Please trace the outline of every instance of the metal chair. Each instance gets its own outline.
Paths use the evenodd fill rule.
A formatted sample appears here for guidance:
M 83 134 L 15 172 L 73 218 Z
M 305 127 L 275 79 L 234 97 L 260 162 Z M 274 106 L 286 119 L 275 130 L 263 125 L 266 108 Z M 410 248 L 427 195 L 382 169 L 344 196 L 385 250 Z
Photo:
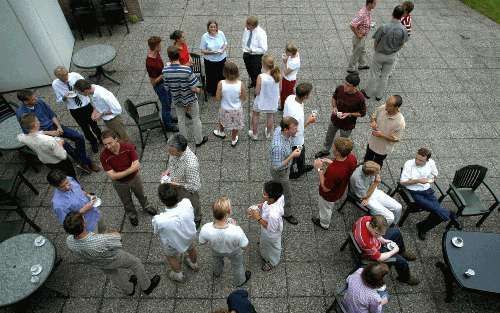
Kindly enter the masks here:
M 83 31 L 92 28 L 96 29 L 100 37 L 102 37 L 99 22 L 97 15 L 96 9 L 92 1 L 93 0 L 71 0 L 70 4 L 71 12 L 74 21 L 83 41 L 84 39 Z
M 32 221 L 26 214 L 23 209 L 22 204 L 22 200 L 17 195 L 17 194 L 22 183 L 26 185 L 30 189 L 37 195 L 39 194 L 38 190 L 25 178 L 23 174 L 19 170 L 15 177 L 6 179 L 0 179 L 0 211 L 8 211 L 15 212 L 26 222 L 39 233 L 42 229 Z
M 352 232 L 350 232 L 348 237 L 342 245 L 340 249 L 340 251 L 344 251 L 347 246 L 348 245 L 349 245 L 353 254 L 355 259 L 356 265 L 354 269 L 351 273 L 358 269 L 358 268 L 363 267 L 371 263 L 377 262 L 363 257 L 363 253 L 361 249 L 356 241 Z M 384 263 L 389 263 L 394 262 L 396 261 L 395 257 L 391 257 L 384 261 Z
M 326 311 L 326 313 L 330 313 L 333 309 L 336 313 L 349 313 L 342 303 L 342 300 L 343 294 L 339 293 L 334 293 L 334 301 Z
M 0 101 L 0 123 L 11 117 L 16 115 L 11 103 L 10 103 L 6 101 Z
M 139 132 L 141 143 L 141 148 L 142 148 L 140 157 L 141 159 L 149 136 L 149 132 L 154 129 L 160 128 L 166 140 L 168 140 L 165 128 L 161 120 L 159 113 L 158 102 L 156 101 L 149 101 L 140 103 L 136 105 L 129 98 L 125 102 L 125 108 L 128 113 L 134 121 L 139 130 Z M 148 105 L 153 103 L 155 107 L 155 111 L 152 113 L 144 116 L 140 116 L 137 109 L 144 106 Z M 143 136 L 143 132 L 147 133 L 145 139 Z
M 127 34 L 130 33 L 127 21 L 127 18 L 125 14 L 125 8 L 122 0 L 101 0 L 101 12 L 107 27 L 110 37 L 112 34 L 111 30 L 113 25 L 121 24 L 125 24 L 127 30 Z
M 481 219 L 476 223 L 476 227 L 480 227 L 489 215 L 497 208 L 499 201 L 497 197 L 489 186 L 484 181 L 488 169 L 479 165 L 469 165 L 460 169 L 455 173 L 454 178 L 446 193 L 439 198 L 439 202 L 442 202 L 445 197 L 449 195 L 453 202 L 458 207 L 457 216 L 477 216 L 482 215 Z M 494 199 L 494 203 L 489 208 L 484 205 L 480 198 L 476 193 L 476 189 L 482 184 L 486 188 Z M 447 226 L 450 228 L 451 224 Z
M 408 217 L 410 213 L 417 213 L 425 210 L 422 207 L 418 206 L 416 202 L 412 196 L 410 192 L 405 186 L 400 183 L 399 179 L 397 185 L 391 195 L 394 196 L 394 194 L 398 193 L 406 205 L 406 209 L 403 214 L 398 224 L 398 226 L 402 227 L 405 221 Z M 435 180 L 433 184 L 442 196 L 444 195 L 443 190 Z M 400 177 L 402 173 L 403 168 L 401 168 Z
M 190 54 L 192 61 L 192 65 L 191 65 L 193 72 L 194 73 L 198 76 L 200 81 L 202 85 L 204 95 L 204 99 L 205 103 L 208 99 L 208 98 L 206 90 L 206 79 L 202 71 L 201 58 L 202 57 L 198 54 L 194 53 L 190 53 Z

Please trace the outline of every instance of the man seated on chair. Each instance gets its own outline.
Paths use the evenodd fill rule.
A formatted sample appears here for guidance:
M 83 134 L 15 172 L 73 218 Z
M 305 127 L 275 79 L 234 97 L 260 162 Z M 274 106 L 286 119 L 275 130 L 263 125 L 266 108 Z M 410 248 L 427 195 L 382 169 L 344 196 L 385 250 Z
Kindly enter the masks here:
M 453 225 L 460 229 L 460 225 L 457 220 L 455 214 L 441 205 L 435 195 L 431 185 L 438 175 L 438 171 L 434 161 L 431 157 L 431 151 L 426 148 L 420 148 L 417 153 L 415 158 L 405 162 L 400 179 L 400 184 L 406 187 L 412 196 L 417 206 L 425 210 L 430 212 L 429 216 L 424 220 L 416 224 L 419 239 L 424 240 L 427 232 L 442 222 L 450 220 Z
M 381 215 L 385 217 L 389 225 L 393 224 L 397 224 L 401 216 L 402 205 L 383 191 L 377 188 L 381 181 L 380 172 L 380 165 L 373 161 L 367 161 L 362 165 L 358 166 L 350 178 L 350 189 L 361 202 L 362 206 L 367 206 L 370 210 L 370 215 Z
M 398 274 L 398 280 L 409 285 L 415 285 L 419 284 L 419 280 L 410 274 L 408 262 L 416 260 L 416 257 L 412 252 L 406 251 L 402 235 L 399 228 L 393 227 L 389 228 L 385 217 L 381 215 L 375 215 L 373 216 L 363 216 L 356 221 L 353 226 L 353 234 L 356 242 L 362 251 L 363 257 L 374 261 L 385 262 L 390 258 L 394 257 L 395 261 L 391 262 L 395 267 Z

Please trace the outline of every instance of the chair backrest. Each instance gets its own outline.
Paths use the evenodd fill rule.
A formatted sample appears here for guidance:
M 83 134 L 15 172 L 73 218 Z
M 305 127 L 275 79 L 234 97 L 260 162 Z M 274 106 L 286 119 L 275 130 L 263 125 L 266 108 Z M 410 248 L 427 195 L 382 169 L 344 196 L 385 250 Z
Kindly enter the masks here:
M 334 296 L 335 300 L 334 308 L 337 313 L 349 313 L 342 303 L 342 295 L 335 293 Z
M 357 260 L 361 260 L 362 258 L 363 253 L 361 249 L 356 241 L 354 237 L 354 235 L 351 230 L 351 232 L 349 232 L 349 236 L 351 249 L 355 255 L 355 256 Z
M 462 168 L 457 171 L 454 176 L 452 184 L 458 188 L 470 188 L 474 190 L 482 183 L 485 177 L 487 172 L 487 168 L 479 165 L 469 165 Z
M 199 74 L 203 73 L 202 72 L 201 65 L 201 56 L 198 54 L 194 53 L 190 53 L 190 54 L 192 61 L 192 66 L 191 66 L 194 73 Z
M 71 0 L 70 2 L 70 6 L 72 10 L 90 9 L 94 9 L 94 6 L 91 0 Z
M 15 115 L 15 111 L 14 110 L 8 102 L 0 102 L 0 122 L 1 122 L 10 117 Z
M 132 118 L 136 124 L 139 124 L 139 114 L 137 109 L 133 102 L 129 99 L 126 99 L 125 102 L 125 108 L 127 112 Z

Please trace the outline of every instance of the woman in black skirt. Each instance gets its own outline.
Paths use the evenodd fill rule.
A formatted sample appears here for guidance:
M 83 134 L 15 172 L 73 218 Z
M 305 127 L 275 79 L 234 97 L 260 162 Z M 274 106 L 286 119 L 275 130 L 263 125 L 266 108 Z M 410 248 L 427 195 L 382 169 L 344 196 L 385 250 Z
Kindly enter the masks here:
M 215 97 L 218 82 L 224 79 L 223 74 L 223 70 L 227 55 L 227 41 L 223 32 L 218 29 L 218 23 L 214 20 L 209 20 L 207 24 L 207 32 L 201 37 L 200 49 L 204 59 L 206 79 L 206 86 L 208 94 Z

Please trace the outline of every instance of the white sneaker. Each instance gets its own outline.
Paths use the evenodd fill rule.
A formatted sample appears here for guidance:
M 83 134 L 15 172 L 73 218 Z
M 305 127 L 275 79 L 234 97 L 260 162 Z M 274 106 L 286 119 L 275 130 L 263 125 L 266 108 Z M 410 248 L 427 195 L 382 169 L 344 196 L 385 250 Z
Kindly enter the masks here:
M 199 266 L 197 262 L 193 263 L 187 255 L 184 258 L 184 260 L 186 264 L 189 268 L 195 272 L 199 271 Z
M 272 131 L 270 132 L 268 132 L 267 126 L 265 129 L 265 135 L 266 139 L 269 139 L 271 136 Z
M 171 270 L 168 272 L 168 276 L 171 280 L 179 282 L 184 282 L 184 277 L 183 272 L 178 272 L 178 273 Z
M 231 144 L 231 146 L 234 147 L 237 145 L 239 137 L 237 135 L 234 141 L 232 139 Z
M 257 140 L 258 139 L 257 135 L 254 134 L 252 130 L 249 130 L 248 133 L 249 137 L 253 140 Z
M 215 129 L 214 128 L 213 133 L 216 137 L 223 138 L 227 137 L 226 136 L 225 132 L 218 130 L 220 129 Z

